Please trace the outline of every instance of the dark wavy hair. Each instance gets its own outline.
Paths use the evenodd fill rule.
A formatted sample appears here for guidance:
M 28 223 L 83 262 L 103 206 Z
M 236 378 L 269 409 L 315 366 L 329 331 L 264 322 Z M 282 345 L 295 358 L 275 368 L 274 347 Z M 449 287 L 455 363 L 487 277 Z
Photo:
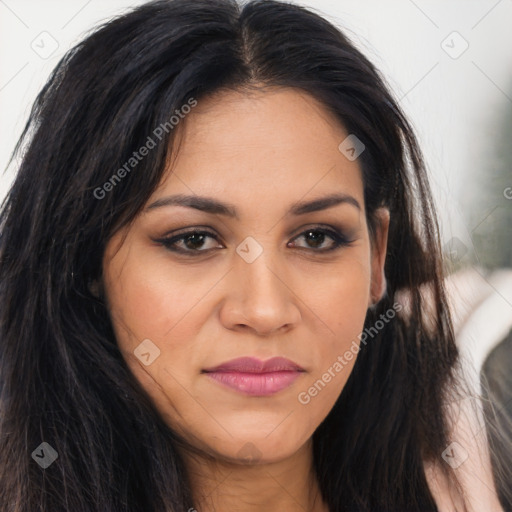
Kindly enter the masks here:
M 106 304 L 91 291 L 90 283 L 101 278 L 104 249 L 112 235 L 136 217 L 160 181 L 173 149 L 174 132 L 170 130 L 128 176 L 100 200 L 93 193 L 145 143 L 149 134 L 192 97 L 198 101 L 215 92 L 280 86 L 303 90 L 318 100 L 367 147 L 359 159 L 363 174 L 366 215 L 372 234 L 378 207 L 389 207 L 391 218 L 386 264 L 387 294 L 367 313 L 365 328 L 370 326 L 405 293 L 409 302 L 408 313 L 388 323 L 359 354 L 350 377 L 332 410 L 313 435 L 314 467 L 324 499 L 332 511 L 418 511 L 437 510 L 425 477 L 423 462 L 437 460 L 449 442 L 443 404 L 447 389 L 453 389 L 458 354 L 446 305 L 438 230 L 426 170 L 413 130 L 377 70 L 334 25 L 308 9 L 274 0 L 256 0 L 240 5 L 234 0 L 162 0 L 148 3 L 104 24 L 66 53 L 39 94 L 15 151 L 24 153 L 19 171 L 2 207 L 0 249 L 0 510 L 12 512 L 105 511 L 186 512 L 193 504 L 190 481 L 176 447 L 185 442 L 166 425 L 119 352 Z M 58 460 L 43 471 L 29 455 L 44 440 L 58 451 Z M 429 286 L 433 299 L 433 328 L 428 328 L 421 285 Z M 445 463 L 446 476 L 453 476 Z

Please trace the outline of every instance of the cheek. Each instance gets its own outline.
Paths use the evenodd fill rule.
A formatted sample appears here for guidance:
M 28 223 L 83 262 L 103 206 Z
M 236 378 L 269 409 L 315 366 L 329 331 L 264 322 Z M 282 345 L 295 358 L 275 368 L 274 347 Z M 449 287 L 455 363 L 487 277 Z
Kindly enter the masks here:
M 170 268 L 168 258 L 154 258 L 148 263 L 145 252 L 140 250 L 141 258 L 136 257 L 138 251 L 126 251 L 130 257 L 123 257 L 120 253 L 105 267 L 104 278 L 110 313 L 118 346 L 133 374 L 153 399 L 170 424 L 173 418 L 187 416 L 193 410 L 196 417 L 198 413 L 193 406 L 197 393 L 192 385 L 204 364 L 204 347 L 200 345 L 201 332 L 212 310 L 209 296 L 219 279 L 218 273 L 202 268 Z M 149 340 L 156 346 L 155 353 L 159 355 L 147 366 L 137 357 L 143 340 Z
M 167 267 L 155 260 L 149 264 L 135 258 L 133 252 L 130 258 L 124 258 L 120 253 L 104 267 L 104 281 L 108 299 L 110 313 L 119 349 L 132 373 L 151 398 L 165 422 L 183 435 L 198 418 L 213 432 L 215 425 L 209 423 L 189 381 L 196 372 L 200 360 L 192 347 L 201 325 L 197 317 L 198 304 L 215 282 L 212 278 L 198 279 L 192 283 L 188 272 L 173 272 L 171 281 Z M 158 355 L 146 365 L 137 355 L 137 349 L 144 340 L 150 340 L 158 348 Z M 198 286 L 193 285 L 197 280 Z
M 341 349 L 347 344 L 350 344 L 362 330 L 370 298 L 370 290 L 371 272 L 369 259 L 367 263 L 366 253 L 362 251 L 357 255 L 353 256 L 333 271 L 332 275 L 324 276 L 322 283 L 316 289 L 310 288 L 307 294 L 307 301 L 329 328 L 332 335 L 323 343 L 318 346 L 331 353 Z
M 315 357 L 316 361 L 315 370 L 302 389 L 303 393 L 299 398 L 299 402 L 311 410 L 315 410 L 317 415 L 324 417 L 331 409 L 349 377 L 358 355 L 360 343 L 359 336 L 363 330 L 370 294 L 370 265 L 365 263 L 365 258 L 352 258 L 343 265 L 328 279 L 323 279 L 323 284 L 307 295 L 308 303 L 328 329 L 322 329 L 323 335 L 316 340 Z
M 183 318 L 190 314 L 193 309 L 201 300 L 214 283 L 213 279 L 197 279 L 191 281 L 190 271 L 179 272 L 173 271 L 171 280 L 165 262 L 153 261 L 149 264 L 134 258 L 122 264 L 114 258 L 105 277 L 105 281 L 112 319 L 120 328 L 129 327 L 130 335 L 140 341 L 146 338 L 161 341 L 174 330 L 181 327 Z

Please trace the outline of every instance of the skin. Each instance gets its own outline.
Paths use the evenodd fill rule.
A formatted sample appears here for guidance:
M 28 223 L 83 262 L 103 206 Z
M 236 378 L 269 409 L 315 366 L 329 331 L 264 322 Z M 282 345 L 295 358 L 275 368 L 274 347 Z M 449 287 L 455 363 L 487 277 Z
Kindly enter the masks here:
M 146 205 L 177 193 L 207 196 L 236 206 L 238 219 L 177 205 L 145 208 L 130 226 L 122 229 L 109 241 L 103 261 L 103 286 L 119 346 L 128 365 L 164 419 L 190 446 L 181 449 L 190 477 L 198 510 L 289 511 L 326 511 L 312 467 L 312 434 L 332 408 L 355 364 L 355 357 L 306 405 L 297 399 L 346 352 L 362 330 L 367 307 L 381 298 L 385 288 L 384 266 L 389 213 L 379 209 L 377 234 L 371 241 L 364 211 L 363 183 L 359 162 L 347 159 L 337 147 L 349 135 L 343 126 L 312 96 L 290 89 L 264 89 L 249 93 L 223 91 L 202 100 L 179 126 L 180 145 L 161 183 Z M 251 397 L 221 385 L 200 371 L 241 356 L 253 356 L 265 360 L 276 355 L 289 358 L 305 370 L 291 386 L 268 397 Z M 312 200 L 338 191 L 358 201 L 360 209 L 349 203 L 297 216 L 286 213 L 294 202 Z M 192 242 L 182 239 L 177 246 L 198 256 L 174 253 L 156 240 L 193 229 L 206 228 L 217 237 Z M 335 243 L 330 237 L 312 239 L 305 231 L 322 227 L 341 231 L 351 242 L 335 250 L 321 253 Z M 160 355 L 146 367 L 133 353 L 143 339 L 149 339 L 160 349 Z M 235 250 L 250 235 L 264 251 L 250 264 Z

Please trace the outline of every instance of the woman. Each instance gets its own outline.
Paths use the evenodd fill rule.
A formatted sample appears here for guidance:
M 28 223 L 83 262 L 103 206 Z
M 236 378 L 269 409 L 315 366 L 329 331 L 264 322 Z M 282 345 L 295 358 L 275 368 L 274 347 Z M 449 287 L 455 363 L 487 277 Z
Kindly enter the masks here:
M 413 131 L 373 65 L 330 23 L 301 7 L 273 1 L 254 1 L 242 7 L 230 0 L 153 1 L 104 25 L 64 56 L 38 97 L 18 149 L 29 137 L 22 164 L 2 211 L 1 268 L 1 334 L 0 503 L 3 511 L 190 511 L 194 510 L 425 511 L 474 506 L 454 467 L 446 462 L 454 423 L 445 412 L 446 401 L 455 399 L 457 354 L 445 298 L 436 222 L 423 161 Z M 489 510 L 501 510 L 491 478 L 484 501 Z M 435 305 L 427 317 L 421 286 L 429 288 Z

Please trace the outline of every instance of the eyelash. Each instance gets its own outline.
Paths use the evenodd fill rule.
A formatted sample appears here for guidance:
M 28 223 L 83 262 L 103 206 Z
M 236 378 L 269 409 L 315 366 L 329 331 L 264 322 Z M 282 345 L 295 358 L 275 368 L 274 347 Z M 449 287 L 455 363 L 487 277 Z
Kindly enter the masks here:
M 194 235 L 205 235 L 219 241 L 216 235 L 206 230 L 192 230 L 170 237 L 164 237 L 153 241 L 164 246 L 167 250 L 192 257 L 198 256 L 202 253 L 208 253 L 216 248 L 204 250 L 199 249 L 195 250 L 176 248 L 175 243 Z M 347 239 L 344 235 L 334 230 L 330 229 L 316 227 L 307 229 L 296 236 L 293 241 L 309 233 L 320 233 L 329 236 L 334 242 L 330 248 L 326 249 L 319 249 L 303 247 L 298 248 L 303 249 L 310 250 L 317 253 L 329 253 L 336 250 L 350 245 L 352 241 Z

